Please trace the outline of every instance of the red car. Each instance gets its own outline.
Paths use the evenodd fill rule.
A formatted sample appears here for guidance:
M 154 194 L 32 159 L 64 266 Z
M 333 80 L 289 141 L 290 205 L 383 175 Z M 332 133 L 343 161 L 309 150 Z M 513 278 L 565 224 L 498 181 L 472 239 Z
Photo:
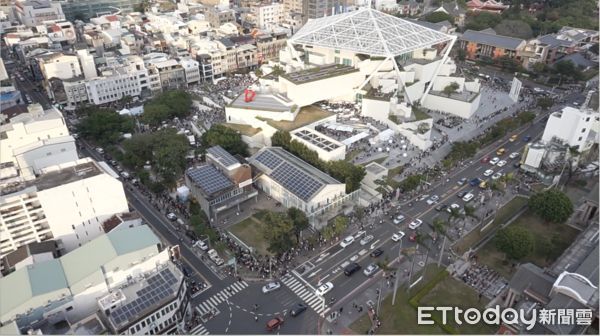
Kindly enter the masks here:
M 483 163 L 488 163 L 490 161 L 490 157 L 486 156 L 487 157 L 482 158 L 480 162 Z
M 276 317 L 267 322 L 267 329 L 268 331 L 272 331 L 281 327 L 281 326 L 284 322 L 283 318 L 279 316 Z

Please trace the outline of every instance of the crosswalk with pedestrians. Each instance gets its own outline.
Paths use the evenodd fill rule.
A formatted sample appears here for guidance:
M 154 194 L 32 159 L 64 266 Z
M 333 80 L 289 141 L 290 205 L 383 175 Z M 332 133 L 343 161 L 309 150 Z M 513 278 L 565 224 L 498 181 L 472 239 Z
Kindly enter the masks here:
M 330 308 L 324 306 L 322 301 L 323 299 L 315 294 L 314 291 L 306 286 L 292 275 L 290 273 L 281 279 L 281 282 L 285 284 L 293 292 L 310 307 L 323 317 L 330 309 Z
M 247 287 L 248 287 L 248 283 L 245 281 L 237 281 L 212 296 L 203 302 L 199 304 L 197 308 L 200 314 L 204 314 L 210 312 L 213 308 L 218 306 L 218 305 L 242 290 Z

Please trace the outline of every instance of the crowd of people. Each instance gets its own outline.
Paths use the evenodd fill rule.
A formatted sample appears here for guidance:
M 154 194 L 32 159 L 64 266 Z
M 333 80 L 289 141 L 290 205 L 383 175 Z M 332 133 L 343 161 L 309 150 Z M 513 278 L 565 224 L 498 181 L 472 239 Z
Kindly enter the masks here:
M 480 297 L 484 296 L 491 299 L 507 285 L 507 281 L 496 271 L 485 265 L 474 262 L 460 277 L 463 282 L 473 288 L 478 292 Z

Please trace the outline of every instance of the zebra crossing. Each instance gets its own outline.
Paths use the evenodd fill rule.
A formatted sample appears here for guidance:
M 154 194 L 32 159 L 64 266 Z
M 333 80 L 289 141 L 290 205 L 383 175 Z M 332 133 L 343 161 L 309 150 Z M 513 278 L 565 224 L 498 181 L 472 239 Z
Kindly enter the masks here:
M 291 275 L 288 275 L 281 279 L 281 282 L 285 284 L 293 292 L 310 307 L 323 317 L 330 309 L 326 306 L 324 310 L 322 299 L 316 295 L 312 289 L 308 288 L 301 282 Z
M 226 300 L 245 288 L 248 287 L 248 283 L 245 281 L 239 281 L 234 283 L 223 289 L 206 300 L 198 305 L 197 308 L 200 314 L 205 314 L 211 311 L 215 307 Z
M 189 332 L 189 334 L 194 335 L 208 335 L 209 333 L 209 332 L 205 327 L 203 324 L 200 324 L 197 326 Z

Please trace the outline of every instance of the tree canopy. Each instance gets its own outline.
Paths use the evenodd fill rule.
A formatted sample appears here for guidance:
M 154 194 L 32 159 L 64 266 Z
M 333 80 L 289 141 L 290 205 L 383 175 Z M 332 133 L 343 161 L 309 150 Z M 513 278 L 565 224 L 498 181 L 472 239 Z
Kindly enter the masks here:
M 557 223 L 564 223 L 572 214 L 574 210 L 572 202 L 564 193 L 557 189 L 552 189 L 534 194 L 529 200 L 529 208 L 541 218 L 546 221 Z
M 133 131 L 134 127 L 133 121 L 130 117 L 120 115 L 114 110 L 99 108 L 94 106 L 83 109 L 85 116 L 78 126 L 78 131 L 84 138 L 89 139 L 96 143 L 103 145 L 108 145 L 117 143 L 123 133 L 129 133 Z
M 220 124 L 215 124 L 201 136 L 202 144 L 205 149 L 213 146 L 220 145 L 224 149 L 233 155 L 238 154 L 244 156 L 248 156 L 248 146 L 243 141 L 240 133 L 230 128 Z
M 441 21 L 446 21 L 453 22 L 453 17 L 448 14 L 442 11 L 434 11 L 426 16 L 424 19 L 429 22 L 436 23 L 443 22 Z
M 132 138 L 123 142 L 123 147 L 127 154 L 123 156 L 124 164 L 136 170 L 142 169 L 146 162 L 150 162 L 155 173 L 158 174 L 166 185 L 172 186 L 185 169 L 187 152 L 189 148 L 189 143 L 184 135 L 177 134 L 174 129 L 167 129 L 154 133 L 135 134 Z
M 534 238 L 532 234 L 523 227 L 511 225 L 498 231 L 495 237 L 495 244 L 498 249 L 507 255 L 510 259 L 519 260 L 529 255 L 534 249 Z
M 458 83 L 457 82 L 454 82 L 450 83 L 444 87 L 443 92 L 445 94 L 449 97 L 450 97 L 450 95 L 456 92 L 460 87 Z
M 493 13 L 482 11 L 477 12 L 468 12 L 466 17 L 465 28 L 468 29 L 480 31 L 488 28 L 492 28 L 499 24 L 502 20 L 502 16 Z
M 282 213 L 267 211 L 263 217 L 263 221 L 265 224 L 264 229 L 262 233 L 269 245 L 267 249 L 270 252 L 276 255 L 280 255 L 288 251 L 292 247 L 296 246 L 297 241 L 293 240 L 295 236 L 294 231 L 294 224 L 293 222 L 286 213 Z
M 511 37 L 523 39 L 530 39 L 533 35 L 532 29 L 528 23 L 524 21 L 520 20 L 510 19 L 503 20 L 494 27 L 494 29 L 498 35 L 508 36 Z
M 306 229 L 310 226 L 309 221 L 307 217 L 304 212 L 299 209 L 295 207 L 291 207 L 287 209 L 287 216 L 292 220 L 295 235 L 298 242 L 300 241 L 300 233 Z
M 142 116 L 142 121 L 152 126 L 158 126 L 164 121 L 177 117 L 178 118 L 184 118 L 189 116 L 192 103 L 191 96 L 186 91 L 180 90 L 170 90 L 162 93 L 153 98 L 144 105 L 144 112 Z

